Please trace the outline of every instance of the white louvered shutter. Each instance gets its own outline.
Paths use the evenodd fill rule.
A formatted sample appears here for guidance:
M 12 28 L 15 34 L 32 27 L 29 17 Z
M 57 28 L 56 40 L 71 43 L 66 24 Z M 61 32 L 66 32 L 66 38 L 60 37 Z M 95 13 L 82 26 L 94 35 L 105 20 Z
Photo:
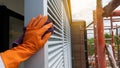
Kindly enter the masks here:
M 70 47 L 71 43 L 70 38 L 70 27 L 67 15 L 66 14 L 63 4 L 63 1 L 61 0 L 48 0 L 48 13 L 49 17 L 53 20 L 54 24 L 54 29 L 55 27 L 54 33 L 51 37 L 48 42 L 48 68 L 71 68 L 71 54 L 70 50 L 71 52 Z
M 37 14 L 47 15 L 53 20 L 54 26 L 54 33 L 45 45 L 44 48 L 41 49 L 34 55 L 28 60 L 24 63 L 24 68 L 72 68 L 71 59 L 71 43 L 70 39 L 71 41 L 70 31 L 70 27 L 69 23 L 70 21 L 68 13 L 65 11 L 69 9 L 65 9 L 65 5 L 69 5 L 67 4 L 67 0 L 25 0 L 25 8 L 28 8 L 26 9 L 25 10 L 25 25 L 27 25 L 29 20 L 33 17 L 39 15 Z

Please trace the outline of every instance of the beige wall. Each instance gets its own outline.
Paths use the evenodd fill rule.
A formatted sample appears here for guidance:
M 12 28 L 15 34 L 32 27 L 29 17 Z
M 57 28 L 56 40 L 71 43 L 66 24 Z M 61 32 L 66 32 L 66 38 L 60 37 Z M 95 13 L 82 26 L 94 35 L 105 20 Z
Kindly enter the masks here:
M 85 21 L 75 21 L 77 22 L 72 22 L 71 27 L 71 37 L 72 51 L 73 64 L 73 68 L 86 68 L 86 60 L 85 56 L 86 58 L 85 53 Z

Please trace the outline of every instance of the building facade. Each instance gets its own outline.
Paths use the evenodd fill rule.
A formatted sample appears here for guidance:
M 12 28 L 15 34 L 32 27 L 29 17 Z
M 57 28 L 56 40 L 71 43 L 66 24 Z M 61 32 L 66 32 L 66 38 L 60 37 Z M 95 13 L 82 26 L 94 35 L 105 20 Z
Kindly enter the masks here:
M 71 18 L 70 1 L 68 0 L 23 0 L 25 1 L 24 5 L 26 6 L 24 7 L 25 13 L 25 26 L 27 25 L 29 21 L 32 17 L 36 17 L 39 14 L 41 14 L 45 16 L 46 15 L 48 15 L 49 18 L 52 19 L 54 26 L 54 32 L 50 39 L 48 41 L 42 49 L 30 58 L 30 59 L 23 63 L 23 65 L 19 68 L 35 68 L 33 67 L 38 68 L 70 68 L 72 67 L 71 60 L 71 39 L 70 28 Z

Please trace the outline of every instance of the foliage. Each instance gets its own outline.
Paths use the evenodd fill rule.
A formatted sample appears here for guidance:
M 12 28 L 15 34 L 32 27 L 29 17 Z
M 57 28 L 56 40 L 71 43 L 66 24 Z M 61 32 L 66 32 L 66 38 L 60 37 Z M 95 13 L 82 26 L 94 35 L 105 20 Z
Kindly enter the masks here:
M 119 43 L 120 39 L 118 36 L 114 35 L 114 40 L 115 44 L 120 44 L 120 41 Z M 105 36 L 105 38 L 111 38 L 111 35 L 106 33 Z M 108 42 L 111 43 L 111 41 Z
M 91 38 L 86 41 L 88 41 L 88 45 L 92 45 L 94 42 L 94 38 Z
M 111 38 L 111 35 L 107 33 L 105 33 L 104 37 L 105 35 L 105 38 Z
M 120 45 L 120 37 L 119 37 L 115 35 L 114 38 L 114 40 L 115 44 Z
M 112 36 L 110 34 L 106 33 L 104 35 L 105 39 L 112 38 Z M 109 41 L 105 41 L 105 43 L 107 43 L 111 44 L 111 43 L 110 39 Z
M 93 55 L 94 53 L 94 38 L 91 38 L 87 40 L 88 44 L 88 53 L 89 55 Z
M 88 48 L 89 55 L 93 55 L 94 53 L 94 38 L 91 38 L 87 40 Z M 114 40 L 115 44 L 116 44 L 120 45 L 120 35 L 119 38 L 115 35 L 114 36 Z M 105 36 L 105 38 L 111 38 L 111 35 L 107 33 L 103 36 Z M 111 41 L 107 41 L 105 42 L 111 44 Z

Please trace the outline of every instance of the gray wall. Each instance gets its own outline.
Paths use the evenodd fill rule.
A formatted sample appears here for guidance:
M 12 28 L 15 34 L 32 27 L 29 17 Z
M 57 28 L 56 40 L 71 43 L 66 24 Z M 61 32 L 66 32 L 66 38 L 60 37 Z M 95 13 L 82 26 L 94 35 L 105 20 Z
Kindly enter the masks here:
M 14 11 L 23 15 L 24 15 L 24 0 L 0 0 L 0 5 L 5 5 L 10 9 Z
M 25 24 L 24 25 L 26 26 L 31 18 L 34 17 L 38 16 L 39 14 L 46 15 L 47 15 L 47 0 L 24 0 L 25 4 L 25 9 L 24 7 L 25 13 Z M 25 62 L 24 67 L 25 68 L 46 68 L 45 63 L 46 63 L 45 60 L 45 56 L 46 52 L 45 54 L 46 49 L 45 51 L 46 45 L 45 47 L 38 51 L 38 52 Z

